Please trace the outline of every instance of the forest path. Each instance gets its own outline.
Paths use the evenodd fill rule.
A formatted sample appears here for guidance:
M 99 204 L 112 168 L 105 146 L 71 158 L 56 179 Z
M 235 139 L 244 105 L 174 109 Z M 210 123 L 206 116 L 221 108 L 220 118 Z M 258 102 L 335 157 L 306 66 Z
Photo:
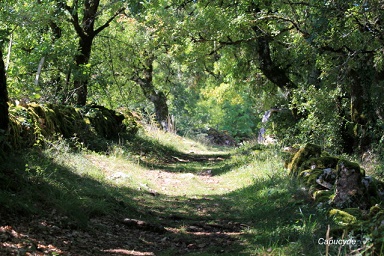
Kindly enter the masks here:
M 43 214 L 25 217 L 12 215 L 4 216 L 4 224 L 0 225 L 0 255 L 175 255 L 237 255 L 248 248 L 242 237 L 253 223 L 242 216 L 237 191 L 253 183 L 252 176 L 243 175 L 244 178 L 238 178 L 237 164 L 231 160 L 231 156 L 226 153 L 211 152 L 205 153 L 193 153 L 165 154 L 164 157 L 148 157 L 141 155 L 135 162 L 130 159 L 94 153 L 84 153 L 73 158 L 73 168 L 78 162 L 83 165 L 75 167 L 83 173 L 82 166 L 94 170 L 100 177 L 101 182 L 81 183 L 84 187 L 77 188 L 77 180 L 72 184 L 74 191 L 89 191 L 90 197 L 79 196 L 95 205 L 98 201 L 98 193 L 90 191 L 103 188 L 104 192 L 115 196 L 103 200 L 110 200 L 111 207 L 124 210 L 111 210 L 110 214 L 103 215 L 90 213 L 86 228 L 79 228 L 66 216 L 54 210 L 42 209 Z M 65 173 L 54 172 L 61 179 L 73 179 L 72 175 L 67 177 Z M 84 178 L 91 174 L 82 173 Z
M 129 241 L 136 241 L 133 246 L 133 250 L 121 249 L 121 246 L 103 251 L 107 253 L 126 255 L 235 255 L 242 250 L 244 246 L 240 237 L 251 223 L 247 220 L 242 219 L 241 213 L 237 212 L 236 207 L 232 210 L 236 200 L 231 193 L 253 182 L 251 177 L 247 180 L 236 180 L 228 154 L 210 153 L 212 154 L 186 154 L 175 156 L 168 156 L 166 160 L 153 162 L 149 160 L 140 163 L 147 167 L 141 171 L 127 172 L 132 183 L 138 184 L 137 188 L 140 192 L 133 199 L 136 204 L 136 210 L 142 214 L 144 220 L 140 219 L 120 218 L 121 222 L 118 226 L 126 231 L 122 232 L 118 229 L 114 233 L 129 235 Z M 113 226 L 108 224 L 109 220 L 104 220 L 106 226 Z M 111 178 L 116 174 L 110 173 Z M 123 171 L 125 168 L 116 168 Z M 114 238 L 120 240 L 121 236 Z

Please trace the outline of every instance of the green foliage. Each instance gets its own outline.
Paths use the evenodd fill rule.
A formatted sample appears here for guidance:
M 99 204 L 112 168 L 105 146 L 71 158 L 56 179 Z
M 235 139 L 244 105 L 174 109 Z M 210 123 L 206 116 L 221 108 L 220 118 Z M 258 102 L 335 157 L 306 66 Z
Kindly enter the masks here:
M 124 106 L 129 108 L 152 113 L 154 109 L 144 95 L 142 89 L 132 80 L 142 75 L 149 62 L 153 64 L 153 82 L 155 91 L 165 92 L 170 112 L 176 119 L 180 134 L 198 134 L 211 127 L 227 131 L 239 138 L 252 137 L 260 127 L 258 114 L 274 107 L 289 108 L 298 115 L 293 119 L 286 113 L 278 113 L 268 125 L 267 132 L 285 144 L 304 143 L 315 143 L 331 149 L 335 152 L 348 151 L 350 147 L 365 149 L 363 141 L 378 143 L 383 128 L 380 124 L 383 114 L 382 64 L 383 56 L 381 33 L 384 29 L 377 21 L 382 18 L 379 1 L 349 3 L 334 1 L 322 5 L 310 0 L 307 4 L 297 4 L 289 2 L 273 2 L 189 1 L 182 3 L 175 1 L 153 1 L 130 3 L 127 9 L 108 24 L 109 20 L 126 2 L 103 1 L 94 26 L 109 25 L 92 42 L 92 55 L 89 62 L 76 66 L 75 58 L 79 53 L 79 27 L 74 26 L 77 13 L 79 20 L 84 16 L 83 1 L 59 3 L 54 1 L 22 2 L 5 1 L 2 5 L 1 27 L 3 47 L 6 56 L 10 56 L 7 74 L 11 98 L 18 99 L 28 98 L 32 101 L 70 103 L 77 92 L 73 87 L 73 81 L 84 76 L 89 82 L 89 101 L 114 109 Z M 274 69 L 280 71 L 274 75 L 284 73 L 292 85 L 280 84 L 268 73 Z M 267 39 L 265 51 L 262 55 L 261 39 Z
M 328 148 L 336 152 L 340 152 L 342 149 L 342 145 L 341 130 L 343 126 L 344 118 L 337 110 L 346 107 L 338 105 L 338 97 L 340 97 L 340 88 L 326 90 L 325 88 L 317 89 L 314 85 L 306 88 L 301 88 L 295 91 L 292 103 L 305 118 L 303 118 L 297 123 L 295 128 L 297 133 L 294 134 L 296 139 L 295 143 L 302 143 L 304 142 L 318 144 L 324 148 Z M 287 137 L 293 135 L 288 133 Z

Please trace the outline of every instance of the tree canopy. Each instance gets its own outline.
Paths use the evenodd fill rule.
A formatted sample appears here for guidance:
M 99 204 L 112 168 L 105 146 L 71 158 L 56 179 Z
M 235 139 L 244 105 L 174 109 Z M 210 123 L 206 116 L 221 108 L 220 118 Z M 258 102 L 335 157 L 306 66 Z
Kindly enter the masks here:
M 315 142 L 341 152 L 363 151 L 372 146 L 382 146 L 384 100 L 383 4 L 378 0 L 360 1 L 256 1 L 192 1 L 168 0 L 146 1 L 80 0 L 41 0 L 20 2 L 4 1 L 0 4 L 2 14 L 0 18 L 1 46 L 4 63 L 2 74 L 6 74 L 10 99 L 84 105 L 91 102 L 114 108 L 122 106 L 153 115 L 162 128 L 168 129 L 170 116 L 175 116 L 178 131 L 183 134 L 199 134 L 211 127 L 227 131 L 240 140 L 257 136 L 258 130 L 266 124 L 268 133 L 284 143 Z M 278 109 L 267 124 L 261 122 L 262 114 L 271 108 Z

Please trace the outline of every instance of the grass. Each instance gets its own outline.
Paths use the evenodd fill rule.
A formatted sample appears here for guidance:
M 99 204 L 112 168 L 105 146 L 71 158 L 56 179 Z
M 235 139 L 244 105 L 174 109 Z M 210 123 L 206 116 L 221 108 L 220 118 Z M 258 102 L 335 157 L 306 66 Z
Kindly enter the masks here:
M 127 216 L 138 218 L 163 225 L 173 230 L 173 236 L 187 244 L 193 244 L 197 241 L 204 245 L 203 249 L 190 251 L 189 255 L 264 255 L 325 255 L 325 247 L 318 244 L 317 240 L 325 236 L 327 224 L 334 225 L 327 216 L 316 208 L 298 183 L 291 179 L 283 168 L 282 158 L 279 148 L 272 146 L 268 147 L 249 143 L 236 150 L 212 148 L 171 134 L 163 134 L 159 131 L 148 131 L 129 141 L 110 142 L 107 152 L 93 152 L 81 147 L 73 150 L 65 140 L 56 141 L 45 149 L 29 149 L 10 155 L 0 166 L 0 196 L 1 214 L 34 215 L 52 216 L 52 211 L 66 217 L 63 225 L 84 229 L 92 228 L 88 220 L 101 216 L 116 218 Z M 206 238 L 187 231 L 195 224 L 206 232 Z M 162 250 L 158 255 L 174 255 L 178 253 L 176 246 Z M 222 237 L 215 233 L 215 226 L 220 226 L 224 230 Z M 229 251 L 223 251 L 221 244 L 232 242 L 227 247 Z M 206 239 L 214 242 L 207 243 Z

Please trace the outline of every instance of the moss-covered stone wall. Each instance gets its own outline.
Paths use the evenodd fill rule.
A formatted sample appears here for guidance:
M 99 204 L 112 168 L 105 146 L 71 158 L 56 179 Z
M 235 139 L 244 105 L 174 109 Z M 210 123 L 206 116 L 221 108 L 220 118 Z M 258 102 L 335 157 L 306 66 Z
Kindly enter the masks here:
M 122 113 L 96 105 L 89 105 L 82 107 L 76 107 L 64 105 L 31 103 L 23 106 L 10 106 L 10 121 L 9 128 L 5 142 L 0 147 L 5 151 L 31 146 L 37 144 L 46 139 L 54 139 L 59 136 L 66 138 L 76 137 L 82 141 L 87 141 L 93 138 L 117 139 L 121 135 L 133 135 L 138 131 L 138 126 L 131 113 L 127 110 Z
M 292 157 L 290 162 L 286 166 L 292 177 L 301 181 L 315 202 L 323 209 L 328 209 L 328 214 L 339 227 L 333 228 L 333 232 L 346 231 L 353 236 L 365 236 L 372 240 L 372 245 L 370 249 L 373 253 L 384 250 L 384 183 L 370 176 L 366 176 L 365 171 L 358 164 L 336 157 L 331 156 L 324 154 L 320 147 L 312 144 L 307 144 L 295 153 Z

